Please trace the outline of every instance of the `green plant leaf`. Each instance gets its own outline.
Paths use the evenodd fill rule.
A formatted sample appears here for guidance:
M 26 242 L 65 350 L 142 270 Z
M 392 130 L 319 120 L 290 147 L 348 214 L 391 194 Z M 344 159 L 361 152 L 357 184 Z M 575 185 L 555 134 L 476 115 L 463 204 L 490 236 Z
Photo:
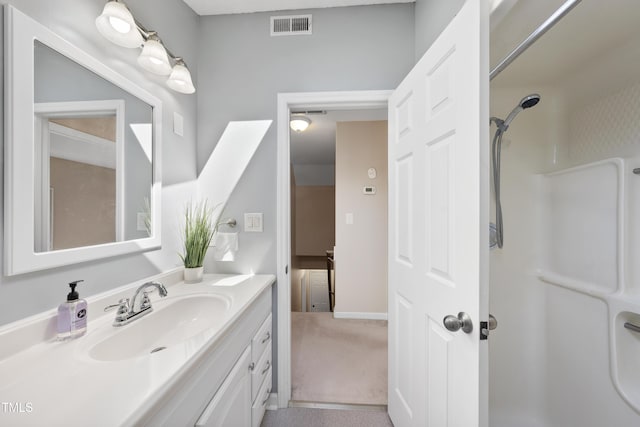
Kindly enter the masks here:
M 207 200 L 196 203 L 189 202 L 185 208 L 184 245 L 184 254 L 179 254 L 185 268 L 194 268 L 203 266 L 205 256 L 212 239 L 216 230 L 215 224 L 213 222 L 213 214 L 215 207 L 209 207 Z

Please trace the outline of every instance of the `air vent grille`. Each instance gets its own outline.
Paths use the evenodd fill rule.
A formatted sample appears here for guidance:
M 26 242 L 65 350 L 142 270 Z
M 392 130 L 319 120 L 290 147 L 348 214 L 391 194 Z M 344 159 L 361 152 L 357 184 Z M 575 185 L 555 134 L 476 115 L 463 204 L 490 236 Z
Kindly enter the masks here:
M 312 34 L 312 15 L 294 15 L 290 16 L 271 16 L 271 36 L 291 35 Z

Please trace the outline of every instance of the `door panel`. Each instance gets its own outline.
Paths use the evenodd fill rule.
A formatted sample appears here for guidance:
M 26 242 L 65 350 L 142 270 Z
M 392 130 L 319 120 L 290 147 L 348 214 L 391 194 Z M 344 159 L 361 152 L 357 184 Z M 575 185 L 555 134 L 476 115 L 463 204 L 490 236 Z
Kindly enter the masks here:
M 398 87 L 389 100 L 389 174 L 390 180 L 389 237 L 389 413 L 395 426 L 482 427 L 487 425 L 486 395 L 487 359 L 486 341 L 480 341 L 479 328 L 481 320 L 486 320 L 488 304 L 488 178 L 488 10 L 484 1 L 468 0 L 455 18 Z M 475 326 L 470 333 L 452 332 L 443 327 L 443 317 L 468 312 Z

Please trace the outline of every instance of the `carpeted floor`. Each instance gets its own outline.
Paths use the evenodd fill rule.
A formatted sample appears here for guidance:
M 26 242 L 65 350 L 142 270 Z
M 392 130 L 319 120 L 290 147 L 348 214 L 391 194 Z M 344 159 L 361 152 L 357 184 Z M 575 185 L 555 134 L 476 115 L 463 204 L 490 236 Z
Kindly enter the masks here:
M 339 410 L 304 408 L 288 408 L 275 411 L 266 411 L 262 422 L 261 427 L 394 427 L 386 412 L 353 410 Z
M 383 405 L 387 405 L 387 322 L 374 320 L 333 319 L 332 313 L 327 312 L 313 313 L 292 312 L 292 400 L 298 401 Z

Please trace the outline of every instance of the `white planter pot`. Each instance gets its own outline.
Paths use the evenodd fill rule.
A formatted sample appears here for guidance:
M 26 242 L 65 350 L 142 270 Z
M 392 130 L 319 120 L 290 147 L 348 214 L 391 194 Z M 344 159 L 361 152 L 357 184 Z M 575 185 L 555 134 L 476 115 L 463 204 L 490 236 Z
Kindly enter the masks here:
M 198 267 L 194 268 L 184 268 L 184 282 L 187 284 L 198 283 L 202 281 L 204 267 Z

